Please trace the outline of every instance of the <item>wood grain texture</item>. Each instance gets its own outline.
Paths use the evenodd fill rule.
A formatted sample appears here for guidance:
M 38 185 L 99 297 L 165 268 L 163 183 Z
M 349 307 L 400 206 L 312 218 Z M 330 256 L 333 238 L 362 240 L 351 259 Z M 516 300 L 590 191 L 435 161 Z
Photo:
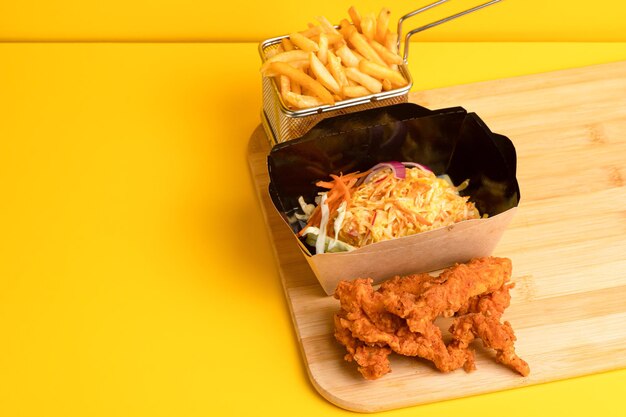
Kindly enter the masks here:
M 459 105 L 479 115 L 491 129 L 512 139 L 518 152 L 518 178 L 522 197 L 518 212 L 493 254 L 511 258 L 514 265 L 512 302 L 504 318 L 510 321 L 517 334 L 516 352 L 530 364 L 531 374 L 526 379 L 495 363 L 492 353 L 476 345 L 477 370 L 468 374 L 461 370 L 446 374 L 439 373 L 427 361 L 391 355 L 392 372 L 377 381 L 364 381 L 354 365 L 343 360 L 344 350 L 333 338 L 332 316 L 338 309 L 338 301 L 324 294 L 299 250 L 290 231 L 275 211 L 267 192 L 268 179 L 265 161 L 270 146 L 260 126 L 253 134 L 248 147 L 248 159 L 272 240 L 283 285 L 310 379 L 320 394 L 338 406 L 355 411 L 372 412 L 523 386 L 626 367 L 626 61 L 588 67 L 412 93 L 409 100 L 433 109 Z

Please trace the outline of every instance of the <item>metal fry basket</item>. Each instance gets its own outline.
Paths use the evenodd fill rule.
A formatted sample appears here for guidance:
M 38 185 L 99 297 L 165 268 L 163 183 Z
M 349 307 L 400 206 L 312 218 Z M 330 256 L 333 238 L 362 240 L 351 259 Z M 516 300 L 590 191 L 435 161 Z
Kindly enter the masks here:
M 360 97 L 339 101 L 332 105 L 324 105 L 303 109 L 290 109 L 283 100 L 274 78 L 262 77 L 263 103 L 261 118 L 264 129 L 272 145 L 288 141 L 302 136 L 323 119 L 364 110 L 408 102 L 408 94 L 412 87 L 413 81 L 407 65 L 408 61 L 409 41 L 414 34 L 434 27 L 501 1 L 493 0 L 409 31 L 404 37 L 403 63 L 397 68 L 408 82 L 406 86 Z M 402 37 L 402 25 L 405 20 L 420 13 L 424 12 L 450 0 L 439 0 L 406 14 L 397 20 L 398 48 Z M 259 53 L 264 63 L 271 51 L 279 47 L 281 40 L 290 36 L 285 35 L 268 39 L 259 44 Z

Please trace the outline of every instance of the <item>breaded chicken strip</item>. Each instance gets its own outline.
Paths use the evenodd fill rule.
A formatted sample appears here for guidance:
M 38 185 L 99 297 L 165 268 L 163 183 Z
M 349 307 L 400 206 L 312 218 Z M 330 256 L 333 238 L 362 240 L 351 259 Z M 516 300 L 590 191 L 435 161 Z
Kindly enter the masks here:
M 453 337 L 453 342 L 449 345 L 456 346 L 462 349 L 467 347 L 477 337 L 481 339 L 484 346 L 496 350 L 496 360 L 526 377 L 530 372 L 529 365 L 515 354 L 514 343 L 516 339 L 512 327 L 508 321 L 501 323 L 500 319 L 504 311 L 510 304 L 510 290 L 515 285 L 511 284 L 506 284 L 492 293 L 473 298 L 467 305 L 457 312 L 457 316 L 449 330 Z
M 471 260 L 468 264 L 457 265 L 446 270 L 436 278 L 426 273 L 393 278 L 382 284 L 378 290 L 374 290 L 371 279 L 358 279 L 351 281 L 341 281 L 335 293 L 335 298 L 340 299 L 341 311 L 335 315 L 335 337 L 347 350 L 346 360 L 357 362 L 359 370 L 366 379 L 377 379 L 390 371 L 389 355 L 392 351 L 401 355 L 422 357 L 431 361 L 440 371 L 449 372 L 462 367 L 468 372 L 475 368 L 473 352 L 468 345 L 477 337 L 481 338 L 485 346 L 496 349 L 496 360 L 525 375 L 529 373 L 528 365 L 516 355 L 513 346 L 515 338 L 508 322 L 500 323 L 500 318 L 510 302 L 509 289 L 513 286 L 507 283 L 511 274 L 511 263 L 508 259 L 491 257 Z M 446 346 L 440 328 L 433 322 L 438 315 L 457 316 L 450 329 L 452 340 Z
M 465 264 L 459 264 L 443 271 L 435 284 L 427 287 L 423 292 L 416 294 L 409 292 L 397 292 L 389 290 L 385 293 L 385 308 L 390 312 L 400 317 L 405 318 L 412 332 L 423 332 L 428 324 L 440 315 L 449 316 L 463 307 L 473 297 L 499 289 L 511 277 L 512 265 L 510 259 L 504 258 L 487 257 L 489 258 L 476 258 Z
M 353 336 L 349 326 L 350 321 L 342 317 L 342 313 L 335 314 L 335 330 L 334 335 L 337 341 L 346 347 L 347 353 L 343 358 L 349 362 L 355 361 L 358 366 L 358 371 L 362 374 L 365 379 L 371 380 L 376 379 L 391 371 L 388 357 L 391 352 L 390 348 L 373 345 L 369 345 L 357 338 Z

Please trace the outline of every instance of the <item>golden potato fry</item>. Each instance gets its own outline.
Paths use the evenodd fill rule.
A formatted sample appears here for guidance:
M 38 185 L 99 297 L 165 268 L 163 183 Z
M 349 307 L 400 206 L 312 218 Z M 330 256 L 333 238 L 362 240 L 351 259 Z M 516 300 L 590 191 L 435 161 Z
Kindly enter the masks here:
M 353 67 L 350 67 L 345 70 L 347 78 L 350 79 L 363 86 L 373 93 L 380 93 L 382 90 L 382 83 L 376 79 L 364 73 L 358 69 Z M 280 64 L 279 62 L 275 64 Z
M 307 58 L 306 60 L 302 60 L 292 61 L 288 62 L 289 65 L 304 72 L 307 72 L 310 65 L 309 59 Z M 275 77 L 279 75 L 280 75 L 272 70 L 271 63 L 270 64 L 266 70 L 262 73 L 263 76 L 268 77 Z
M 310 54 L 310 67 L 317 80 L 325 87 L 333 93 L 338 94 L 341 92 L 341 88 L 337 82 L 316 55 L 312 51 Z
M 337 82 L 340 87 L 348 86 L 348 80 L 346 76 L 344 67 L 342 66 L 341 61 L 332 51 L 328 51 L 328 62 L 329 70 L 332 75 Z
M 393 89 L 392 83 L 387 79 L 383 79 L 382 81 L 382 85 L 383 91 L 389 91 Z
M 352 98 L 361 97 L 371 94 L 371 92 L 366 88 L 361 85 L 349 86 L 351 85 L 347 85 L 342 88 L 342 93 L 344 97 L 348 98 Z
M 360 53 L 354 50 L 352 50 L 352 52 L 359 61 L 365 59 Z
M 393 32 L 388 31 L 385 37 L 384 45 L 387 50 L 394 55 L 400 56 L 398 52 L 398 34 Z M 391 64 L 390 67 L 395 70 L 397 70 L 398 64 Z M 402 57 L 399 58 L 404 61 Z
M 365 37 L 361 34 L 357 32 L 353 32 L 349 39 L 351 44 L 353 45 L 357 52 L 358 52 L 370 61 L 375 62 L 381 65 L 386 65 L 382 59 L 370 45 Z
M 361 31 L 361 16 L 354 6 L 351 6 L 348 11 L 348 13 L 352 21 L 352 22 L 357 29 L 357 30 Z
M 335 45 L 345 43 L 345 41 L 341 33 L 333 34 L 335 33 L 329 33 L 331 34 L 326 34 L 326 36 L 328 40 L 329 45 Z
M 283 75 L 281 75 L 277 78 L 279 78 L 279 87 L 280 91 L 283 95 L 287 92 L 291 91 L 290 80 L 287 76 Z
M 291 62 L 304 60 L 308 60 L 308 54 L 306 51 L 298 50 L 294 50 L 290 51 L 287 51 L 276 54 L 268 58 L 262 65 L 260 71 L 264 76 L 272 62 Z
M 394 64 L 399 65 L 403 63 L 403 60 L 397 53 L 395 54 L 390 51 L 381 44 L 375 40 L 370 40 L 369 43 L 376 52 L 382 59 L 386 64 L 390 65 Z
M 301 94 L 307 96 L 315 96 L 315 94 L 309 89 L 305 87 L 302 87 L 301 90 Z
M 321 33 L 319 36 L 319 41 L 318 43 L 319 47 L 319 51 L 317 52 L 317 56 L 321 62 L 325 65 L 327 64 L 328 60 L 327 61 L 328 50 L 329 44 L 327 35 L 325 33 Z
M 289 39 L 293 42 L 292 43 L 302 50 L 308 52 L 318 52 L 319 48 L 318 44 L 300 33 L 296 32 L 289 35 Z
M 285 93 L 284 100 L 288 106 L 294 107 L 300 109 L 315 107 L 325 104 L 317 98 L 312 96 L 297 94 L 290 91 Z
M 282 38 L 281 41 L 281 46 L 283 47 L 284 51 L 290 51 L 294 49 L 294 47 L 291 41 L 287 38 Z
M 357 31 L 357 28 L 346 19 L 342 19 L 340 23 L 340 27 L 339 31 L 343 37 L 346 41 L 349 40 L 349 39 L 353 32 Z
M 299 33 L 308 38 L 318 35 L 322 32 L 322 28 L 318 25 L 314 25 L 310 23 L 309 22 L 309 26 L 307 30 L 301 31 Z
M 301 70 L 293 67 L 287 63 L 281 62 L 273 62 L 270 66 L 270 71 L 282 75 L 286 75 L 293 81 L 297 82 L 304 88 L 308 89 L 325 104 L 334 105 L 334 100 L 332 95 L 322 84 L 306 74 Z
M 361 33 L 368 39 L 374 39 L 376 34 L 376 16 L 372 13 L 368 13 L 362 17 L 361 24 Z
M 374 39 L 380 43 L 384 43 L 386 35 L 388 31 L 389 23 L 391 13 L 389 9 L 385 8 L 382 8 L 378 16 L 376 24 L 376 34 Z
M 359 59 L 354 53 L 346 44 L 336 49 L 336 53 L 339 58 L 341 58 L 342 63 L 347 67 L 358 67 Z
M 290 81 L 291 85 L 291 90 L 292 92 L 297 94 L 301 94 L 301 89 L 300 84 L 294 81 Z
M 395 71 L 384 65 L 382 65 L 366 60 L 361 60 L 359 64 L 359 70 L 364 73 L 378 79 L 388 79 L 392 85 L 397 86 L 404 86 L 408 84 L 408 83 L 401 74 L 397 71 Z
M 317 18 L 315 19 L 319 22 L 322 29 L 325 33 L 332 34 L 339 34 L 339 31 L 330 23 L 326 17 L 322 16 L 315 17 Z
M 385 34 L 385 39 L 383 43 L 386 49 L 390 51 L 390 52 L 394 54 L 398 54 L 398 34 L 393 32 L 388 31 L 386 35 Z

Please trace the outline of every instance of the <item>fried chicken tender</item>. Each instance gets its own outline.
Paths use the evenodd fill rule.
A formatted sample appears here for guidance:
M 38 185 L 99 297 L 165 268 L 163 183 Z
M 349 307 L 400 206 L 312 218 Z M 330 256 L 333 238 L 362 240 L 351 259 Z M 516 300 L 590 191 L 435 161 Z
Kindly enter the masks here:
M 460 349 L 467 349 L 475 337 L 479 337 L 483 342 L 484 346 L 496 350 L 496 361 L 505 365 L 518 372 L 523 376 L 527 376 L 530 372 L 529 365 L 522 359 L 517 356 L 514 349 L 514 342 L 516 338 L 509 322 L 500 323 L 499 320 L 493 317 L 489 317 L 481 313 L 469 313 L 456 319 L 450 329 L 453 336 L 453 341 L 449 344 Z
M 483 341 L 484 346 L 496 350 L 496 361 L 509 367 L 524 376 L 528 375 L 530 371 L 529 366 L 525 361 L 517 356 L 514 349 L 515 336 L 512 327 L 508 321 L 501 323 L 500 319 L 504 311 L 510 304 L 510 290 L 515 285 L 507 284 L 492 293 L 473 298 L 456 314 L 460 317 L 455 319 L 449 330 L 453 337 L 452 345 L 462 348 L 467 348 L 472 341 L 477 337 Z
M 390 371 L 390 365 L 388 357 L 391 352 L 390 348 L 373 345 L 369 345 L 357 338 L 353 337 L 349 325 L 350 321 L 341 317 L 338 313 L 335 317 L 335 337 L 341 344 L 345 346 L 348 353 L 343 358 L 349 362 L 355 361 L 358 365 L 358 371 L 362 374 L 365 379 L 371 380 L 376 379 Z
M 430 286 L 422 285 L 426 289 L 421 293 L 386 291 L 385 306 L 387 310 L 405 319 L 413 332 L 422 332 L 427 324 L 435 319 L 438 315 L 450 316 L 466 304 L 472 297 L 497 290 L 511 277 L 512 265 L 510 259 L 490 257 L 488 258 L 476 258 L 465 264 L 459 264 L 442 272 L 437 283 Z
M 436 367 L 445 371 L 450 371 L 465 365 L 473 365 L 473 354 L 466 349 L 455 346 L 445 347 L 440 328 L 431 323 L 422 334 L 412 333 L 403 320 L 385 310 L 382 293 L 373 289 L 371 279 L 358 279 L 351 282 L 343 281 L 338 287 L 335 294 L 341 301 L 342 310 L 335 317 L 335 338 L 347 348 L 346 360 L 350 361 L 354 360 L 359 365 L 358 369 L 366 379 L 375 379 L 390 371 L 388 356 L 392 350 L 401 355 L 422 357 L 434 362 Z
M 367 379 L 377 379 L 390 371 L 389 355 L 393 352 L 402 355 L 420 357 L 432 361 L 436 368 L 443 372 L 449 372 L 462 367 L 468 372 L 475 369 L 474 354 L 469 345 L 476 338 L 480 338 L 485 346 L 496 350 L 496 360 L 525 376 L 529 373 L 529 365 L 516 355 L 513 346 L 515 338 L 509 322 L 500 323 L 500 318 L 510 302 L 510 289 L 512 285 L 507 283 L 510 277 L 512 268 L 510 259 L 489 257 L 475 259 L 466 264 L 460 264 L 445 270 L 437 278 L 425 273 L 393 278 L 383 283 L 378 290 L 373 289 L 371 279 L 360 279 L 340 282 L 334 295 L 340 302 L 341 310 L 335 316 L 335 339 L 347 348 L 346 361 L 356 361 L 360 373 Z M 446 346 L 441 330 L 433 321 L 440 315 L 456 317 L 450 329 L 452 340 Z

